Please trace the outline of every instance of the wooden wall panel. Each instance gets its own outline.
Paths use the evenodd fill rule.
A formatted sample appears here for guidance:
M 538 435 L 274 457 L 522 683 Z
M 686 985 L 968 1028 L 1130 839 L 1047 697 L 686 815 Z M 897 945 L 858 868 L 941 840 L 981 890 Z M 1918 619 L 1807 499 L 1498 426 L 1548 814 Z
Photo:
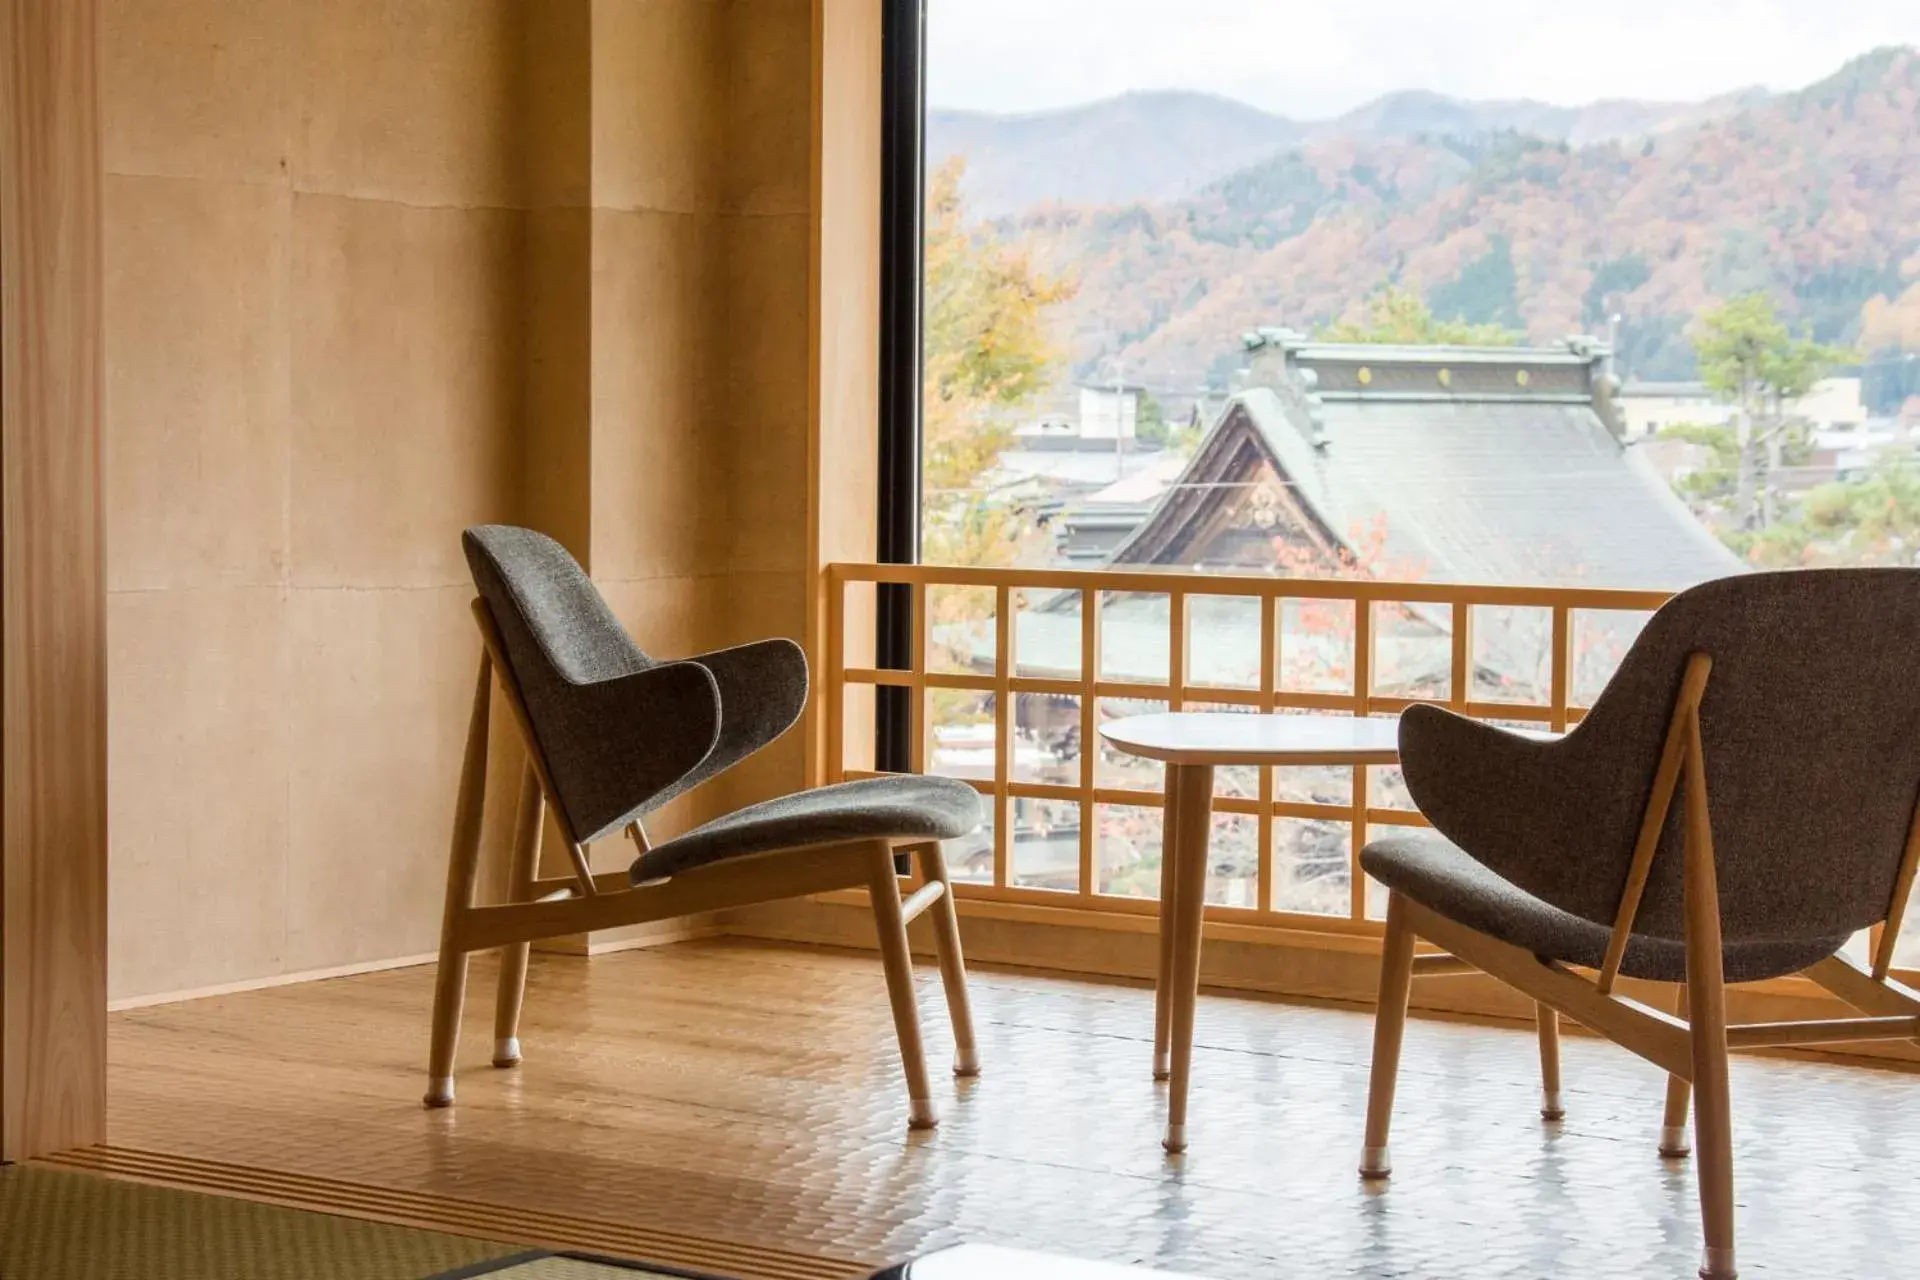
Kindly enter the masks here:
M 103 394 L 101 157 L 95 0 L 4 0 L 0 16 L 0 346 L 0 720 L 5 730 L 0 765 L 0 1159 L 12 1160 L 100 1139 L 105 1120 L 106 882 L 105 656 L 100 494 L 100 450 Z
M 102 0 L 107 200 L 107 480 L 112 699 L 111 995 L 125 999 L 415 955 L 431 948 L 476 642 L 458 531 L 468 523 L 582 509 L 587 467 L 584 412 L 587 0 L 349 0 L 318 6 L 287 0 Z M 506 757 L 497 773 L 510 812 L 517 777 Z M 194 749 L 207 753 L 196 771 L 178 765 Z M 535 448 L 558 464 L 533 475 Z
M 108 244 L 108 539 L 115 687 L 179 673 L 173 690 L 114 699 L 114 998 L 136 998 L 415 954 L 435 924 L 454 769 L 465 687 L 473 656 L 457 530 L 478 519 L 513 519 L 552 532 L 576 552 L 647 647 L 672 655 L 773 634 L 809 635 L 814 564 L 870 551 L 877 214 L 878 3 L 835 5 L 852 82 L 834 82 L 836 197 L 829 212 L 814 191 L 821 70 L 815 0 L 542 0 L 339 0 L 97 0 L 104 12 Z M 806 739 L 800 735 L 660 816 L 659 834 L 804 783 Z M 819 307 L 830 306 L 831 473 L 815 466 Z M 168 765 L 184 740 L 215 753 L 222 767 L 188 779 Z M 823 215 L 840 248 L 824 293 L 818 275 Z M 234 945 L 177 946 L 169 928 Z

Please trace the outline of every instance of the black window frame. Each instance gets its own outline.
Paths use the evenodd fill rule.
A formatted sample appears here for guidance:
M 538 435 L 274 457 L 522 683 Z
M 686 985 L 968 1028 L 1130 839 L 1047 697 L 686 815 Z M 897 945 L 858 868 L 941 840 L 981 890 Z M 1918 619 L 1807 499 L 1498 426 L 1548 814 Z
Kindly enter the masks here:
M 882 30 L 881 213 L 877 547 L 881 563 L 917 564 L 921 557 L 921 421 L 925 135 L 926 0 L 883 0 Z M 876 690 L 875 762 L 879 770 L 905 772 L 911 767 L 912 690 L 883 685 Z M 882 584 L 877 591 L 876 660 L 881 668 L 906 669 L 912 666 L 912 591 L 904 586 Z

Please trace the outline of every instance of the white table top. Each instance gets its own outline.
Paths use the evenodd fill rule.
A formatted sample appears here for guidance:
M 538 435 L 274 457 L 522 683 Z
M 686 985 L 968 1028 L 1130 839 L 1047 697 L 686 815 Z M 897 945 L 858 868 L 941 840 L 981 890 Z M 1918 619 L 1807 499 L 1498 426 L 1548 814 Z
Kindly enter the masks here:
M 1398 760 L 1398 717 L 1370 718 L 1325 714 L 1256 714 L 1209 712 L 1176 712 L 1138 716 L 1115 721 L 1100 728 L 1101 735 L 1116 747 L 1136 756 L 1183 764 L 1236 765 L 1391 764 Z

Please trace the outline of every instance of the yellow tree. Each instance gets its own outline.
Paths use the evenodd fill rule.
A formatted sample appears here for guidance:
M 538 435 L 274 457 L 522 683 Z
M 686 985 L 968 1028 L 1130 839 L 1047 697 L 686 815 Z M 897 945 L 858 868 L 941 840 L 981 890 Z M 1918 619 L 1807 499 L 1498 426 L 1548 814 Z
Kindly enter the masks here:
M 1045 327 L 1045 309 L 1072 296 L 1072 285 L 1036 269 L 1026 248 L 1004 242 L 989 227 L 969 225 L 960 188 L 965 159 L 955 157 L 930 177 L 924 237 L 922 448 L 922 560 L 931 564 L 1010 565 L 1029 555 L 1038 537 L 1032 514 L 991 491 L 999 455 L 1014 442 L 1009 412 L 1028 402 L 1046 387 L 1060 358 Z M 928 613 L 934 644 L 949 665 L 969 666 L 982 648 L 993 653 L 994 592 L 990 589 L 946 589 L 930 595 Z M 992 716 L 984 695 L 939 689 L 929 702 L 936 728 L 983 722 Z
M 929 186 L 924 248 L 923 559 L 931 564 L 1000 565 L 1015 563 L 1033 542 L 1032 517 L 987 490 L 999 454 L 1012 444 L 1013 431 L 1007 412 L 1031 401 L 1047 385 L 1061 358 L 1044 324 L 1046 309 L 1073 296 L 1072 284 L 1036 269 L 1026 248 L 1004 242 L 988 228 L 969 225 L 960 186 L 965 160 L 957 157 L 933 173 Z

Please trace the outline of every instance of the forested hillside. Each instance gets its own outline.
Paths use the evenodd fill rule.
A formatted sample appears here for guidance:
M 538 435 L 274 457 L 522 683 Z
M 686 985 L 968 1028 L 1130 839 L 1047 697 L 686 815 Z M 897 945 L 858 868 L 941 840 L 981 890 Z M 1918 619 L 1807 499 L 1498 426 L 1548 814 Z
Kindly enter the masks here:
M 1687 376 L 1693 359 L 1684 332 L 1692 317 L 1713 300 L 1764 288 L 1819 339 L 1874 349 L 1920 349 L 1920 53 L 1901 48 L 1875 51 L 1803 91 L 1694 105 L 1602 104 L 1571 114 L 1521 103 L 1427 133 L 1407 124 L 1408 102 L 1344 127 L 1307 127 L 1299 140 L 1179 198 L 1116 203 L 1044 201 L 998 220 L 1000 234 L 1027 243 L 1042 266 L 1068 272 L 1080 287 L 1058 313 L 1076 372 L 1121 354 L 1130 378 L 1162 389 L 1220 385 L 1237 360 L 1240 333 L 1262 324 L 1313 328 L 1357 312 L 1389 282 L 1417 291 L 1443 316 L 1509 325 L 1540 341 L 1605 327 L 1617 312 L 1626 371 L 1646 378 Z M 1479 119 L 1531 127 L 1473 131 Z M 1619 135 L 1578 145 L 1587 134 Z

